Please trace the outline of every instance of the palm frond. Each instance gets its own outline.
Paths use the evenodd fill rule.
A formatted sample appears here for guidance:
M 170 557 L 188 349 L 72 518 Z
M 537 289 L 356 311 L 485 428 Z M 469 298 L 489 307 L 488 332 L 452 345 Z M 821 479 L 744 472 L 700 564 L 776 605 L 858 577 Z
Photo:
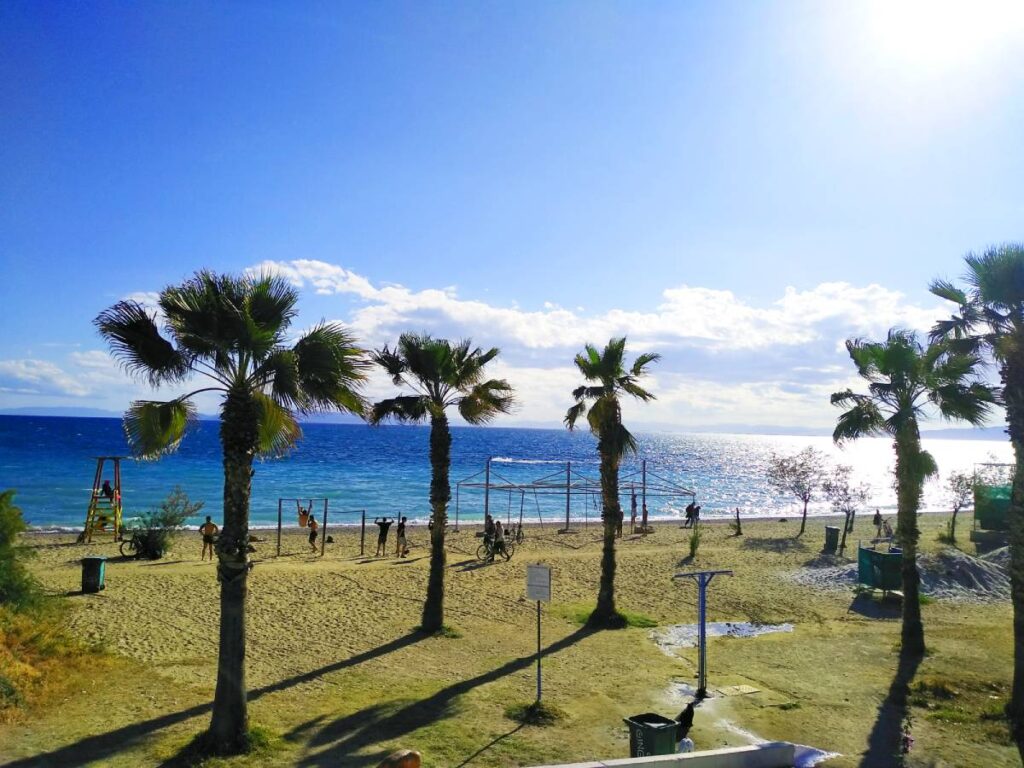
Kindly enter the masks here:
M 883 434 L 886 430 L 883 416 L 875 404 L 869 400 L 856 405 L 845 412 L 838 418 L 836 427 L 833 432 L 833 441 L 838 444 L 868 436 Z
M 280 344 L 284 333 L 297 315 L 298 292 L 285 280 L 276 276 L 262 274 L 250 280 L 246 298 L 247 313 L 259 330 L 273 334 Z
M 661 355 L 657 353 L 645 353 L 638 356 L 634 361 L 631 371 L 631 376 L 638 377 L 645 374 L 644 367 L 661 359 Z
M 298 358 L 293 349 L 277 349 L 270 353 L 254 372 L 252 378 L 254 384 L 258 387 L 268 387 L 276 401 L 291 409 L 300 408 L 304 399 L 303 389 L 299 375 Z
M 403 383 L 403 375 L 406 370 L 406 365 L 402 356 L 385 345 L 383 349 L 375 351 L 371 353 L 371 359 L 385 370 L 392 379 L 392 382 L 397 386 Z
M 190 371 L 190 360 L 161 335 L 154 318 L 139 303 L 132 301 L 121 301 L 99 314 L 94 322 L 99 332 L 111 347 L 114 358 L 131 374 L 145 378 L 151 386 L 183 380 Z
M 619 387 L 624 391 L 643 402 L 648 402 L 657 398 L 654 394 L 644 389 L 627 377 L 624 377 L 619 380 Z
M 291 411 L 264 393 L 256 392 L 253 396 L 259 410 L 258 437 L 257 451 L 260 455 L 278 457 L 285 455 L 294 446 L 301 436 L 302 432 Z
M 366 404 L 360 391 L 366 379 L 366 373 L 370 365 L 365 352 L 356 345 L 353 337 L 339 324 L 329 323 L 315 326 L 297 342 L 294 349 L 302 395 L 301 410 L 307 412 L 336 409 L 362 415 Z
M 959 305 L 967 304 L 968 300 L 966 294 L 962 289 L 958 288 L 950 281 L 943 279 L 935 279 L 929 286 L 929 291 L 936 296 Z
M 128 444 L 134 456 L 141 459 L 151 460 L 176 450 L 190 425 L 195 419 L 195 407 L 190 400 L 177 399 L 165 402 L 151 401 L 133 401 L 124 415 L 123 425 Z
M 585 402 L 581 400 L 580 401 L 571 406 L 567 411 L 563 421 L 569 430 L 573 430 L 579 417 L 585 414 L 587 410 L 587 406 Z
M 379 401 L 373 405 L 369 412 L 367 421 L 373 425 L 378 425 L 388 420 L 393 420 L 403 423 L 419 422 L 425 420 L 430 414 L 428 397 L 420 396 L 402 396 Z
M 491 422 L 497 415 L 510 413 L 515 403 L 512 387 L 504 380 L 489 380 L 473 387 L 468 394 L 460 399 L 458 403 L 458 409 L 461 416 L 467 423 L 476 425 Z

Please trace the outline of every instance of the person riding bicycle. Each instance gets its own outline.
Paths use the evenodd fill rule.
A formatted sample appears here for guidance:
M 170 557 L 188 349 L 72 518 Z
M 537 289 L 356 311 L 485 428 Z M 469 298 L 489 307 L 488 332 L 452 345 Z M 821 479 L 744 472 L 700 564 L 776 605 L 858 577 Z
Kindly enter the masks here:
M 496 554 L 502 554 L 507 562 L 511 556 L 507 551 L 503 527 L 500 520 L 494 522 L 493 542 L 490 551 L 488 562 L 493 562 Z
M 484 542 L 489 544 L 493 541 L 495 529 L 495 525 L 493 517 L 489 513 L 485 513 L 484 526 Z

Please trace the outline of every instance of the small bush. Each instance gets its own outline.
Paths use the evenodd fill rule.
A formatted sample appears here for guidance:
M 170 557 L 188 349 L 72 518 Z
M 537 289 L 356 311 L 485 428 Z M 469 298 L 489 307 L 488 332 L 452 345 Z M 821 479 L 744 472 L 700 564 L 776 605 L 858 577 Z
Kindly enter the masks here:
M 139 516 L 140 524 L 138 530 L 140 541 L 141 556 L 150 559 L 160 559 L 169 548 L 173 535 L 183 526 L 187 519 L 196 515 L 204 507 L 204 502 L 192 502 L 188 495 L 177 485 L 158 508 Z
M 701 530 L 699 526 L 695 525 L 689 537 L 689 556 L 692 560 L 696 557 L 700 544 L 702 536 Z
M 586 625 L 589 618 L 595 609 L 593 604 L 552 605 L 551 612 L 581 626 Z M 618 613 L 622 620 L 622 627 L 645 628 L 658 627 L 658 622 L 642 614 L 619 609 Z
M 938 678 L 925 678 L 915 683 L 912 688 L 913 693 L 928 695 L 935 699 L 947 701 L 957 697 L 959 694 L 950 684 L 943 680 Z
M 956 545 L 957 541 L 954 532 L 952 521 L 947 521 L 945 525 L 945 531 L 940 531 L 937 536 L 938 541 L 944 544 L 951 545 Z
M 16 544 L 17 536 L 28 528 L 23 519 L 21 510 L 13 503 L 15 491 L 11 489 L 0 493 L 0 604 L 6 604 L 21 610 L 37 605 L 42 600 L 42 592 L 38 583 L 29 573 L 22 562 L 28 552 Z
M 779 705 L 779 709 L 783 711 L 788 711 L 802 708 L 800 702 L 793 701 L 791 702 L 787 702 Z

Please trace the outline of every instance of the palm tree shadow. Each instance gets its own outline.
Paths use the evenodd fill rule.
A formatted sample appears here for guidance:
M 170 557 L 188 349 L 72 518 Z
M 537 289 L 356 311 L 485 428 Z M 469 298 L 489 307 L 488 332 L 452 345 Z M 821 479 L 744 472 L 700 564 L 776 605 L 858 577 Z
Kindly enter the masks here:
M 338 759 L 346 757 L 345 765 L 374 765 L 386 755 L 383 751 L 356 755 L 380 740 L 384 734 L 391 739 L 402 737 L 453 713 L 459 697 L 479 686 L 493 682 L 509 674 L 529 668 L 536 660 L 536 655 L 528 655 L 508 662 L 495 669 L 449 686 L 428 697 L 394 705 L 374 705 L 352 713 L 322 727 L 309 742 L 309 748 L 320 750 L 308 755 L 297 764 L 301 766 L 331 767 L 341 764 Z M 549 656 L 573 645 L 599 630 L 583 627 L 542 650 L 542 656 Z M 308 729 L 308 724 L 297 726 L 293 733 Z M 506 734 L 488 745 L 486 749 L 511 734 Z
M 128 725 L 106 733 L 87 737 L 58 749 L 5 764 L 7 768 L 28 768 L 41 765 L 80 765 L 93 762 L 101 763 L 118 753 L 123 752 L 148 738 L 156 731 L 210 713 L 213 703 L 207 702 L 176 712 L 166 714 Z M 264 696 L 314 680 L 326 674 L 357 665 L 388 654 L 420 641 L 427 636 L 414 631 L 378 647 L 311 671 L 280 680 L 249 692 L 248 700 L 252 702 Z M 169 766 L 190 765 L 194 759 L 196 744 L 194 739 L 163 765 Z
M 924 656 L 901 651 L 895 676 L 891 684 L 886 697 L 879 707 L 877 719 L 868 737 L 868 746 L 859 764 L 860 768 L 885 768 L 902 765 L 902 736 L 905 721 L 909 713 L 909 696 L 910 684 Z
M 462 761 L 456 768 L 463 768 L 469 764 L 474 759 L 502 741 L 516 733 L 524 727 L 526 723 L 520 723 L 513 729 L 495 738 Z

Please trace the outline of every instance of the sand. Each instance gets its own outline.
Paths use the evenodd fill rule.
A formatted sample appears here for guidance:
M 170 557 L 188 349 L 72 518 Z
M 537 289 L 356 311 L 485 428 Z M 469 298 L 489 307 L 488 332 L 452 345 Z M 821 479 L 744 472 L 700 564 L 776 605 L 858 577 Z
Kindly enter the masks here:
M 278 558 L 272 532 L 261 531 L 250 582 L 247 670 L 252 719 L 282 737 L 270 753 L 229 764 L 371 766 L 394 747 L 420 748 L 430 766 L 508 766 L 628 755 L 624 716 L 648 710 L 674 715 L 679 687 L 693 682 L 696 653 L 682 648 L 672 658 L 659 651 L 649 628 L 587 634 L 571 618 L 581 604 L 593 603 L 599 571 L 600 537 L 596 527 L 561 536 L 552 528 L 531 528 L 512 561 L 483 566 L 476 559 L 476 527 L 450 535 L 446 592 L 448 621 L 462 637 L 423 639 L 411 631 L 418 622 L 428 565 L 427 530 L 411 528 L 409 558 L 359 556 L 359 529 L 331 530 L 325 558 L 311 552 L 301 532 L 287 532 Z M 744 731 L 842 754 L 827 765 L 859 765 L 893 674 L 898 625 L 892 612 L 856 609 L 851 593 L 814 589 L 787 576 L 819 557 L 825 521 L 818 519 L 796 540 L 797 520 L 744 522 L 745 537 L 734 537 L 726 525 L 708 525 L 695 562 L 686 557 L 688 532 L 662 522 L 650 536 L 625 536 L 619 543 L 617 583 L 620 606 L 665 626 L 694 623 L 696 602 L 693 584 L 672 582 L 672 573 L 693 568 L 733 568 L 735 576 L 716 578 L 709 592 L 709 619 L 792 625 L 794 631 L 755 637 L 715 637 L 708 648 L 712 687 L 757 692 L 718 697 L 700 712 L 692 734 L 700 747 L 745 743 Z M 161 765 L 207 724 L 216 664 L 218 605 L 214 566 L 199 561 L 199 535 L 181 534 L 167 558 L 154 562 L 122 560 L 113 543 L 73 544 L 70 536 L 40 535 L 26 537 L 37 556 L 32 567 L 52 593 L 67 596 L 73 632 L 110 652 L 94 674 L 71 678 L 60 705 L 21 724 L 0 729 L 0 763 Z M 956 678 L 965 711 L 972 717 L 1005 693 L 1010 671 L 1010 605 L 1003 600 L 982 605 L 940 600 L 923 608 L 932 654 L 918 673 Z M 554 567 L 553 602 L 543 609 L 545 699 L 565 710 L 568 720 L 551 729 L 521 728 L 503 715 L 507 705 L 531 701 L 535 693 L 535 605 L 524 598 L 525 565 L 540 560 Z M 914 720 L 918 749 L 956 765 L 980 755 L 990 766 L 1016 765 L 1014 751 L 994 732 L 934 718 L 922 710 Z M 97 595 L 80 595 L 80 559 L 86 555 L 107 555 L 107 590 Z M 927 521 L 923 545 L 930 547 L 942 520 Z M 366 553 L 375 550 L 375 531 L 367 531 Z M 871 535 L 866 520 L 851 541 Z

